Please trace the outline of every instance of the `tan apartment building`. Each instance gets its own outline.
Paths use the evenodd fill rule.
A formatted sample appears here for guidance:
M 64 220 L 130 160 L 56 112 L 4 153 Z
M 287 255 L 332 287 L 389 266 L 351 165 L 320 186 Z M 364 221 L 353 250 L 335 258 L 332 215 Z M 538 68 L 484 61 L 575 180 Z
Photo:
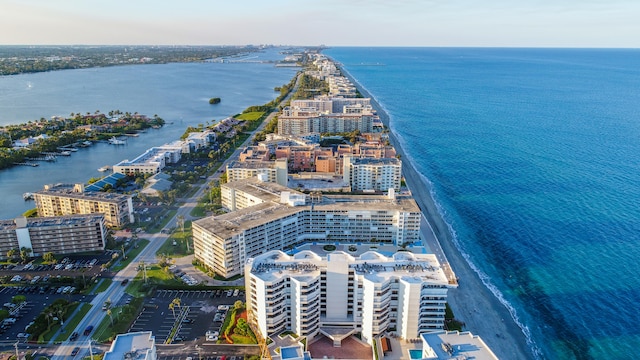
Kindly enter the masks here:
M 34 199 L 40 217 L 48 217 L 81 214 L 94 214 L 99 213 L 104 215 L 106 226 L 111 227 L 118 228 L 135 221 L 131 196 L 113 193 L 101 192 L 84 192 L 84 188 L 83 184 L 70 185 L 60 184 L 55 185 L 45 185 L 44 190 L 34 193 Z

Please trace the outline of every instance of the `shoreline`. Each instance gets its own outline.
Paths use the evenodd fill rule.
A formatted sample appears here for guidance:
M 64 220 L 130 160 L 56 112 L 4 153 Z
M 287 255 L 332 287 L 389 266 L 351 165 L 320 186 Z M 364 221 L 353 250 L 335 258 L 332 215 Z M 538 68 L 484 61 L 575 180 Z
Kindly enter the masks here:
M 455 274 L 459 279 L 459 287 L 454 289 L 449 289 L 447 299 L 456 319 L 465 323 L 464 331 L 469 331 L 481 337 L 498 358 L 536 359 L 526 336 L 507 308 L 489 289 L 482 281 L 479 276 L 471 267 L 454 243 L 452 235 L 446 223 L 440 214 L 429 190 L 429 186 L 410 162 L 395 134 L 390 127 L 388 114 L 372 95 L 364 88 L 339 64 L 340 70 L 356 87 L 363 96 L 370 98 L 372 104 L 381 120 L 389 130 L 390 141 L 403 161 L 402 173 L 411 192 L 433 232 Z

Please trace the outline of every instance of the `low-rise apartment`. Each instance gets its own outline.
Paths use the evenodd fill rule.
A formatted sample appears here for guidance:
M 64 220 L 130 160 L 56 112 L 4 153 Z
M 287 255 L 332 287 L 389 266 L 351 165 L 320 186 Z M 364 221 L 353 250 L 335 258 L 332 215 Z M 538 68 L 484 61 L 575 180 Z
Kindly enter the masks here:
M 135 221 L 133 213 L 133 206 L 131 196 L 114 193 L 100 192 L 84 192 L 84 188 L 83 184 L 68 185 L 66 184 L 58 184 L 54 185 L 45 185 L 44 190 L 34 193 L 34 198 L 36 206 L 38 210 L 38 215 L 42 217 L 47 217 L 80 214 L 94 214 L 98 213 L 104 215 L 106 225 L 110 227 L 121 227 Z

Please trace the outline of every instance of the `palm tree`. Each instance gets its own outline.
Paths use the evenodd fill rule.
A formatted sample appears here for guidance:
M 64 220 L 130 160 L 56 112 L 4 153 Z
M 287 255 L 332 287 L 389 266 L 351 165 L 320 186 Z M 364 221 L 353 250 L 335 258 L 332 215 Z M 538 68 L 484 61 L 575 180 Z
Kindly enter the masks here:
M 172 304 L 173 303 L 180 308 L 181 308 L 181 299 L 179 298 L 175 298 L 172 300 Z
M 168 307 L 172 312 L 175 319 L 176 316 L 175 315 L 175 306 L 173 302 L 169 304 Z
M 111 324 L 112 328 L 114 324 L 113 325 L 113 320 L 112 313 L 111 309 L 107 309 L 107 311 L 106 312 L 110 319 Z

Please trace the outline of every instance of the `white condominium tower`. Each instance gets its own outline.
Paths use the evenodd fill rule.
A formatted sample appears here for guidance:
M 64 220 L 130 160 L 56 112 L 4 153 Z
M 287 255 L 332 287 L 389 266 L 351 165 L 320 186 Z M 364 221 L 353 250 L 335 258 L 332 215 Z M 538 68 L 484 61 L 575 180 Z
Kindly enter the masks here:
M 416 339 L 424 332 L 443 328 L 448 288 L 457 286 L 449 283 L 435 256 L 431 254 L 416 254 L 402 250 L 388 257 L 373 251 L 367 251 L 356 257 L 339 250 L 322 256 L 310 250 L 303 250 L 291 256 L 279 251 L 272 251 L 248 260 L 245 267 L 245 277 L 247 297 L 247 308 L 250 313 L 250 320 L 255 322 L 264 337 L 278 334 L 283 331 L 290 331 L 309 338 L 322 334 L 332 339 L 338 347 L 341 340 L 354 333 L 361 333 L 362 339 L 371 344 L 375 336 L 389 332 L 405 339 Z

